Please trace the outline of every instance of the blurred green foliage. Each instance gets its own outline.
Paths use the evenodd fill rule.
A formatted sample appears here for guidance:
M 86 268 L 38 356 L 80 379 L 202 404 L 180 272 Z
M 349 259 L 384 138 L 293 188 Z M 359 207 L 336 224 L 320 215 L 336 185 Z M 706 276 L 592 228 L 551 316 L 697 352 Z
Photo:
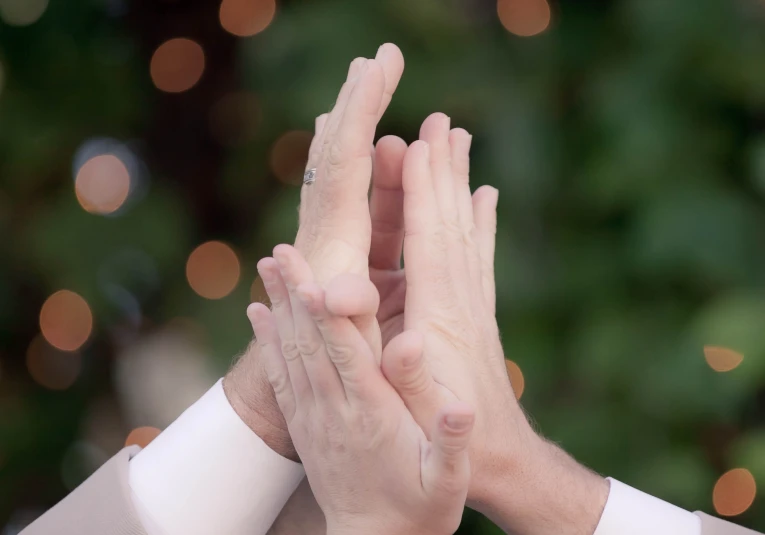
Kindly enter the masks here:
M 500 26 L 494 0 L 281 1 L 272 26 L 254 38 L 237 39 L 220 29 L 215 0 L 74 0 L 52 3 L 38 23 L 22 28 L 0 25 L 0 311 L 0 524 L 22 508 L 49 506 L 66 493 L 60 465 L 92 400 L 113 395 L 112 370 L 119 332 L 138 336 L 179 315 L 204 324 L 211 353 L 221 374 L 251 335 L 244 314 L 257 259 L 295 234 L 298 190 L 279 183 L 268 165 L 271 145 L 286 130 L 311 130 L 313 118 L 329 108 L 350 60 L 392 40 L 403 49 L 408 69 L 379 132 L 414 140 L 425 115 L 440 110 L 474 134 L 472 181 L 492 184 L 501 190 L 497 258 L 499 314 L 507 355 L 519 364 L 527 379 L 523 402 L 541 431 L 594 469 L 687 508 L 712 512 L 712 485 L 727 468 L 746 467 L 765 486 L 765 134 L 765 5 L 756 0 L 554 0 L 552 25 L 544 34 L 518 38 Z M 80 379 L 66 392 L 48 392 L 30 380 L 23 361 L 26 348 L 38 331 L 38 313 L 45 298 L 60 287 L 77 291 L 89 301 L 95 315 L 95 337 L 82 352 L 86 364 Z M 127 143 L 143 163 L 143 181 L 125 208 L 113 218 L 88 214 L 77 204 L 73 188 L 73 156 L 87 139 L 106 136 Z M 191 291 L 184 277 L 185 260 L 196 245 L 211 238 L 233 243 L 243 260 L 244 276 L 235 293 L 220 301 L 206 301 Z M 181 36 L 196 39 L 207 52 L 207 70 L 197 87 L 180 95 L 162 94 L 152 86 L 148 66 L 152 51 L 167 39 Z M 221 144 L 210 132 L 209 113 L 225 94 L 245 89 L 256 93 L 260 109 L 255 134 L 237 145 Z M 706 364 L 702 348 L 708 344 L 728 347 L 744 354 L 744 363 L 729 373 L 716 373 Z M 130 293 L 140 306 L 141 323 L 131 325 L 124 307 L 105 287 L 104 279 Z M 765 510 L 760 497 L 737 522 L 765 531 Z M 468 514 L 463 533 L 495 533 L 487 520 Z M 126 250 L 146 260 L 153 276 L 120 263 Z

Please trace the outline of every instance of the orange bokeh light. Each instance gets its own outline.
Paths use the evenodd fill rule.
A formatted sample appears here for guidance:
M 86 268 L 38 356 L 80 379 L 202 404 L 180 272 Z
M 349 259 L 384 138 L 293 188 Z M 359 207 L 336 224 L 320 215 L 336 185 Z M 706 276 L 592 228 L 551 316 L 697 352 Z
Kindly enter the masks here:
M 276 0 L 223 0 L 219 11 L 220 23 L 224 29 L 235 36 L 246 37 L 255 35 L 266 29 L 270 24 L 275 16 L 276 8 Z
M 732 370 L 739 366 L 743 361 L 744 357 L 741 353 L 728 348 L 716 346 L 704 346 L 704 355 L 707 362 L 712 369 L 718 372 L 727 372 Z
M 308 157 L 308 153 L 313 136 L 312 132 L 304 131 L 291 131 L 286 133 L 276 140 L 271 150 L 270 162 L 272 171 L 283 182 L 294 184 L 301 184 Z
M 109 214 L 114 212 L 122 206 L 128 197 L 130 190 L 130 177 L 127 168 L 119 158 L 113 155 L 106 154 L 94 157 L 85 162 L 79 170 L 75 180 L 75 193 L 79 203 L 88 212 L 98 214 Z
M 81 372 L 81 357 L 79 353 L 61 351 L 48 344 L 43 337 L 39 335 L 33 339 L 28 348 L 26 356 L 26 363 L 29 374 L 35 382 L 50 390 L 65 390 L 73 384 Z
M 743 513 L 751 506 L 754 501 L 756 494 L 756 483 L 754 477 L 747 469 L 739 468 L 728 471 L 722 475 L 715 484 L 713 491 L 713 502 L 715 509 L 719 515 L 726 516 L 735 516 Z
M 153 427 L 148 426 L 137 428 L 131 431 L 128 436 L 125 443 L 126 447 L 134 445 L 137 445 L 144 448 L 151 442 L 161 433 L 160 429 Z
M 189 256 L 186 267 L 186 273 L 189 284 L 194 291 L 201 296 L 208 299 L 220 299 L 230 294 L 238 284 L 241 272 L 240 262 L 234 250 L 227 244 L 217 241 L 209 241 L 197 247 Z
M 201 46 L 194 41 L 184 38 L 176 38 L 165 42 L 157 48 L 152 57 L 150 67 L 150 72 L 153 82 L 158 89 L 171 93 L 178 93 L 186 91 L 195 86 L 202 77 L 205 67 L 205 55 Z
M 517 399 L 520 399 L 525 389 L 525 380 L 522 372 L 519 366 L 515 362 L 505 359 L 508 375 L 515 394 Z
M 551 20 L 551 9 L 547 0 L 498 0 L 497 6 L 497 10 L 500 21 L 505 28 L 510 32 L 516 35 L 524 37 L 534 36 L 543 32 L 549 27 Z
M 265 289 L 264 283 L 261 277 L 257 276 L 253 282 L 250 289 L 250 302 L 253 303 L 258 302 L 266 304 L 270 307 L 270 300 L 267 293 Z
M 60 290 L 49 297 L 42 306 L 39 318 L 41 333 L 50 345 L 63 351 L 74 351 L 80 348 L 88 339 L 92 333 L 93 323 L 93 317 L 89 305 L 80 295 L 68 290 Z

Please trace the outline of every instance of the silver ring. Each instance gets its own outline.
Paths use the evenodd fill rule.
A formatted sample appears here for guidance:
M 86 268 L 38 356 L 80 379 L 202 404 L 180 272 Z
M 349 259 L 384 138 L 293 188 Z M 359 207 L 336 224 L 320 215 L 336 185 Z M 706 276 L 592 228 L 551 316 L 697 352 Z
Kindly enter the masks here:
M 316 168 L 309 168 L 305 173 L 303 179 L 303 184 L 306 185 L 310 185 L 314 183 L 316 178 Z

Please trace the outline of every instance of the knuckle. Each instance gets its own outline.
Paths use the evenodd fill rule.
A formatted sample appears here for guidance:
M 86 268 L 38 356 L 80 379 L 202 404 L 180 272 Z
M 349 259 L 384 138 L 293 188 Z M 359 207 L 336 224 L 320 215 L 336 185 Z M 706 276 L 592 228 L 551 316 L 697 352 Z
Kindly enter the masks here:
M 282 354 L 287 361 L 293 361 L 299 358 L 300 354 L 298 350 L 297 346 L 293 340 L 283 340 L 281 346 Z
M 355 355 L 355 351 L 350 346 L 334 342 L 327 342 L 327 350 L 334 364 L 339 368 L 347 368 L 352 365 Z
M 346 152 L 342 145 L 335 140 L 329 142 L 325 152 L 326 163 L 330 172 L 341 170 L 347 165 Z
M 313 359 L 318 356 L 321 350 L 322 346 L 319 342 L 309 335 L 298 335 L 296 341 L 296 347 L 299 354 L 307 358 Z
M 267 371 L 267 376 L 273 390 L 277 397 L 277 398 L 287 393 L 290 388 L 290 381 L 288 375 L 277 370 L 271 369 Z

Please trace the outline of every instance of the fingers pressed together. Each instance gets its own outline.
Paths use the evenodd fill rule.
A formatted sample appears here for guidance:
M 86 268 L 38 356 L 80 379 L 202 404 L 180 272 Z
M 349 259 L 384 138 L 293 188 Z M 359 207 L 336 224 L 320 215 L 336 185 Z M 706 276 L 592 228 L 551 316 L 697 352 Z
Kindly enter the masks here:
M 454 526 L 466 498 L 470 474 L 468 447 L 475 418 L 474 408 L 455 390 L 438 383 L 445 373 L 434 368 L 422 326 L 443 310 L 464 309 L 469 322 L 474 311 L 487 309 L 492 317 L 495 306 L 493 268 L 497 191 L 484 186 L 471 195 L 469 154 L 472 138 L 466 130 L 452 127 L 450 118 L 439 112 L 428 117 L 421 127 L 419 139 L 409 146 L 399 138 L 386 135 L 373 146 L 376 126 L 401 78 L 403 58 L 397 47 L 383 44 L 374 59 L 354 59 L 332 110 L 316 118 L 316 132 L 309 152 L 308 169 L 315 169 L 315 181 L 301 188 L 300 229 L 295 246 L 280 245 L 257 266 L 273 308 L 255 302 L 247 309 L 269 380 L 312 484 L 340 474 L 333 463 L 358 463 L 355 474 L 371 473 L 372 482 L 387 479 L 386 470 L 399 472 L 402 483 L 386 489 L 351 482 L 346 500 L 357 499 L 353 492 L 369 492 L 373 503 L 398 502 L 405 496 L 406 521 L 398 527 L 404 532 L 440 510 L 447 526 Z M 381 303 L 381 287 L 370 281 L 371 270 L 400 274 L 404 255 L 405 301 L 396 309 L 404 312 L 402 324 L 383 350 L 376 316 Z M 316 495 L 325 512 L 334 511 L 335 493 Z M 328 262 L 314 262 L 323 255 L 329 257 Z

